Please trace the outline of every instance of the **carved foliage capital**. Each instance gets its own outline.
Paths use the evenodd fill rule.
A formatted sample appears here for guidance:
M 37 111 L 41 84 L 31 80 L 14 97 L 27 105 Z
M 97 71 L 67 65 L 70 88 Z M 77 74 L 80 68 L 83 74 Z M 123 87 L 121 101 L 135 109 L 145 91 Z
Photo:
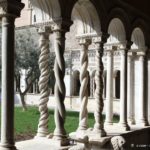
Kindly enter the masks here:
M 24 4 L 22 3 L 20 2 L 22 1 L 16 0 L 11 1 L 13 0 L 0 0 L 0 17 L 7 16 L 11 16 L 15 18 L 20 16 L 20 13 L 23 8 L 24 8 Z

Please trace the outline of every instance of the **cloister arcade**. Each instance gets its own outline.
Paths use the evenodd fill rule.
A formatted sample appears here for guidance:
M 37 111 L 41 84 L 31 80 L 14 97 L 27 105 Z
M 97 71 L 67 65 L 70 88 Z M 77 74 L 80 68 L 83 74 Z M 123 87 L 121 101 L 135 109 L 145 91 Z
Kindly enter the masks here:
M 146 21 L 135 11 L 134 13 L 125 11 L 128 7 L 114 1 L 110 3 L 111 7 L 100 0 L 44 0 L 30 0 L 33 10 L 34 21 L 33 25 L 37 28 L 40 36 L 39 43 L 39 47 L 41 51 L 39 58 L 39 66 L 41 73 L 39 81 L 39 88 L 40 94 L 39 107 L 40 115 L 36 138 L 43 139 L 48 139 L 58 146 L 67 146 L 71 142 L 64 126 L 66 117 L 65 113 L 66 111 L 64 102 L 66 94 L 66 89 L 64 80 L 65 76 L 65 65 L 64 54 L 68 40 L 66 36 L 67 32 L 71 31 L 72 24 L 76 27 L 69 39 L 71 42 L 71 47 L 78 45 L 80 55 L 70 71 L 73 76 L 75 86 L 74 91 L 75 96 L 79 94 L 80 102 L 79 125 L 73 136 L 77 142 L 86 144 L 87 142 L 94 141 L 104 144 L 106 142 L 100 142 L 103 137 L 107 137 L 107 133 L 106 126 L 113 127 L 113 97 L 120 98 L 120 120 L 117 126 L 122 132 L 130 130 L 130 124 L 136 123 L 142 127 L 147 126 L 150 120 L 150 112 L 149 108 L 150 102 L 150 80 L 149 47 L 150 39 Z M 19 1 L 14 0 L 13 2 L 9 1 L 4 2 L 0 1 L 0 14 L 2 21 L 2 115 L 1 138 L 1 148 L 5 150 L 11 150 L 15 149 L 13 130 L 14 116 L 14 102 L 13 98 L 14 90 L 14 81 L 13 77 L 14 67 L 14 22 L 16 17 L 19 17 L 23 4 Z M 54 68 L 55 80 L 56 78 L 54 93 L 56 102 L 55 113 L 55 130 L 51 135 L 48 131 L 48 127 L 49 117 L 47 105 L 50 92 L 48 87 L 49 77 L 48 63 L 49 57 L 49 36 L 54 35 L 54 51 L 56 56 Z M 95 122 L 92 128 L 89 129 L 87 124 L 88 114 L 87 105 L 89 96 L 94 96 L 95 109 L 94 116 Z M 104 97 L 105 99 L 106 117 L 104 122 L 102 115 L 104 106 Z M 95 53 L 89 58 L 90 49 Z M 115 142 L 119 140 L 117 138 Z M 9 5 L 9 7 L 4 6 Z

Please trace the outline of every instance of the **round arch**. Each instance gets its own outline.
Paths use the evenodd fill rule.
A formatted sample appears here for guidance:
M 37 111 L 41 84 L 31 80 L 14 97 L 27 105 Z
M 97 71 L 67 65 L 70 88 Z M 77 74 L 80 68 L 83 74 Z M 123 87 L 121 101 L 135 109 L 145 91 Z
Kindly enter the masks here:
M 145 49 L 145 39 L 143 31 L 138 27 L 136 27 L 133 31 L 132 33 L 131 40 L 133 43 L 131 47 L 131 49 L 142 49 L 140 50 Z
M 39 23 L 46 22 L 54 21 L 61 18 L 61 8 L 59 2 L 59 0 L 43 0 L 45 1 L 41 0 L 31 0 L 31 2 L 34 12 L 36 16 L 35 23 Z
M 110 22 L 109 26 L 108 27 L 108 32 L 110 35 L 107 42 L 111 44 L 116 43 L 122 42 L 126 41 L 126 33 L 124 25 L 122 21 L 118 18 L 113 18 Z
M 146 46 L 150 46 L 150 37 L 149 39 L 150 30 L 146 23 L 145 22 L 145 21 L 139 18 L 140 19 L 137 19 L 132 23 L 132 25 L 133 23 L 131 36 L 132 42 L 134 42 L 133 39 L 133 37 L 132 37 L 135 30 L 135 29 L 139 29 L 140 30 L 139 33 L 141 31 L 143 35 L 142 35 L 144 38 L 144 42 Z
M 119 8 L 114 8 L 110 10 L 108 15 L 109 15 L 107 19 L 107 23 L 105 29 L 107 31 L 104 31 L 108 33 L 108 31 L 111 21 L 116 18 L 120 20 L 121 23 L 122 21 L 123 28 L 124 26 L 126 40 L 130 40 L 131 31 L 131 27 L 130 18 L 129 20 L 127 13 L 123 10 L 125 9 Z
M 74 6 L 72 12 L 72 19 L 76 25 L 77 29 L 77 36 L 86 36 L 90 35 L 88 36 L 99 34 L 101 32 L 101 28 L 99 27 L 101 27 L 99 17 L 96 9 L 92 3 L 88 0 L 79 0 Z

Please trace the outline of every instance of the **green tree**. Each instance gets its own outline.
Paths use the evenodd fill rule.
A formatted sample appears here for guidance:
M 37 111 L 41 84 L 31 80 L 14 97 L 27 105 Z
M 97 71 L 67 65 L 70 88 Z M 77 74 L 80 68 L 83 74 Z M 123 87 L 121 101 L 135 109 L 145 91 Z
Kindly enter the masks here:
M 39 77 L 40 73 L 38 64 L 39 54 L 39 50 L 37 40 L 38 42 L 38 36 L 34 28 L 29 28 L 27 29 L 16 30 L 16 41 L 15 62 L 15 74 L 16 86 L 20 95 L 21 103 L 23 107 L 23 111 L 27 109 L 25 100 L 25 96 L 33 84 Z M 21 71 L 24 69 L 26 70 L 26 78 L 25 76 L 26 87 L 23 92 L 21 89 L 20 84 Z

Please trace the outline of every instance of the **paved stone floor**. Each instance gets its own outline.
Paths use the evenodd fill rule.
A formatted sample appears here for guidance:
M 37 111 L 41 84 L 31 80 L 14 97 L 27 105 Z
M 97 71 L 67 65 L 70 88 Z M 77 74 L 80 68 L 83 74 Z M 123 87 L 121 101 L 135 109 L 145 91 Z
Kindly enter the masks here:
M 40 150 L 63 150 L 61 149 L 66 150 L 70 147 L 65 147 L 63 148 L 59 147 L 57 143 L 55 143 L 52 141 L 48 139 L 38 138 L 34 139 L 25 141 L 17 142 L 16 145 L 17 149 L 20 150 L 35 150 L 33 149 Z M 128 131 L 124 132 L 120 129 L 119 128 L 117 124 L 115 124 L 115 125 L 107 127 L 106 129 L 108 137 L 109 136 L 113 136 L 120 135 L 122 133 L 127 133 L 133 131 L 142 129 L 141 128 L 141 127 L 134 125 L 131 126 L 131 131 Z M 145 128 L 147 128 L 146 126 Z

